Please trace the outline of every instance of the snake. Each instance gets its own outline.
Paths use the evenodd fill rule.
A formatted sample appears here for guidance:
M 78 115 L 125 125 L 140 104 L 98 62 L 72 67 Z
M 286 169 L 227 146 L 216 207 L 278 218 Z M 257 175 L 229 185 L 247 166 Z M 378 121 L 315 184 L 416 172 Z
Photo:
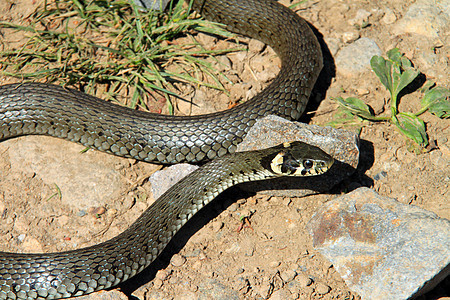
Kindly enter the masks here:
M 155 260 L 177 231 L 198 211 L 228 187 L 244 182 L 283 176 L 310 176 L 323 174 L 331 167 L 334 159 L 319 148 L 297 141 L 258 151 L 235 152 L 238 145 L 258 119 L 271 114 L 294 120 L 301 116 L 322 67 L 322 56 L 319 43 L 307 22 L 290 9 L 273 0 L 192 0 L 192 7 L 205 18 L 225 25 L 229 31 L 255 38 L 272 47 L 281 60 L 281 71 L 267 87 L 250 100 L 226 111 L 194 116 L 167 116 L 125 108 L 69 88 L 43 83 L 19 83 L 0 86 L 0 140 L 31 134 L 48 135 L 79 143 L 94 149 L 124 157 L 163 164 L 209 161 L 175 185 L 159 198 L 124 232 L 108 241 L 89 247 L 65 252 L 41 254 L 23 254 L 0 252 L 0 299 L 53 299 L 73 297 L 112 287 L 134 276 Z

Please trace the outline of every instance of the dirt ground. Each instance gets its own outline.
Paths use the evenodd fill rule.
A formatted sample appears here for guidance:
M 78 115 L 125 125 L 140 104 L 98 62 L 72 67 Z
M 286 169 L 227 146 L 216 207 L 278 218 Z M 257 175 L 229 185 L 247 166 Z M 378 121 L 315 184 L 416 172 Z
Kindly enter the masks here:
M 349 290 L 332 265 L 313 249 L 311 237 L 304 228 L 316 210 L 325 202 L 360 186 L 368 186 L 385 196 L 432 211 L 440 217 L 450 219 L 450 140 L 450 122 L 426 113 L 422 117 L 426 124 L 429 137 L 437 146 L 432 151 L 419 155 L 409 152 L 405 140 L 394 127 L 385 123 L 367 123 L 361 130 L 361 157 L 358 172 L 328 193 L 300 198 L 286 198 L 249 194 L 236 188 L 227 191 L 197 216 L 181 231 L 160 258 L 142 274 L 118 287 L 128 296 L 132 295 L 143 299 L 361 299 L 358 295 Z M 0 250 L 13 252 L 62 251 L 93 245 L 117 235 L 131 224 L 153 200 L 147 177 L 161 167 L 92 151 L 80 155 L 83 146 L 48 137 L 23 137 L 0 143 Z M 421 54 L 431 51 L 434 41 L 412 35 L 394 36 L 392 26 L 381 21 L 387 10 L 391 10 L 399 20 L 409 5 L 408 1 L 368 1 L 354 0 L 340 1 L 307 1 L 297 8 L 299 14 L 311 23 L 319 31 L 321 40 L 335 39 L 339 48 L 346 45 L 342 38 L 348 32 L 373 39 L 384 53 L 395 46 L 405 53 L 428 78 L 436 80 L 439 85 L 449 87 L 449 46 L 433 47 L 438 62 L 433 66 L 421 59 Z M 37 145 L 37 156 L 51 147 L 52 155 L 56 157 L 70 151 L 72 156 L 66 163 L 76 165 L 87 158 L 115 170 L 127 185 L 112 196 L 106 195 L 107 200 L 87 207 L 70 199 L 63 202 L 53 184 L 46 183 L 39 172 L 14 169 L 10 154 L 23 143 Z M 279 60 L 270 48 L 261 49 L 258 44 L 244 38 L 243 42 L 250 44 L 250 51 L 229 54 L 224 60 L 231 62 L 232 68 L 223 70 L 236 84 L 226 84 L 231 96 L 201 88 L 194 98 L 195 108 L 180 103 L 176 114 L 207 112 L 226 109 L 230 103 L 247 98 L 263 88 L 279 69 Z M 356 96 L 373 106 L 376 112 L 388 111 L 388 94 L 371 71 L 345 77 L 335 70 L 333 54 L 325 53 L 325 70 L 322 74 L 306 114 L 300 121 L 323 125 L 335 117 L 337 106 L 330 98 Z M 30 14 L 41 1 L 26 1 L 8 0 L 0 4 L 0 20 L 18 23 Z M 420 103 L 419 92 L 404 95 L 400 107 L 401 111 L 416 111 Z M 357 29 L 350 21 L 361 9 L 370 12 L 369 26 Z M 0 31 L 5 49 L 18 46 L 21 37 L 10 31 Z M 449 278 L 422 299 L 444 299 L 450 283 Z M 208 47 L 226 47 L 227 42 L 203 35 L 198 38 Z M 19 81 L 11 78 L 0 77 L 0 85 Z M 192 93 L 192 87 L 185 87 L 185 96 Z M 44 169 L 47 159 L 40 159 Z M 109 177 L 100 179 L 108 183 Z

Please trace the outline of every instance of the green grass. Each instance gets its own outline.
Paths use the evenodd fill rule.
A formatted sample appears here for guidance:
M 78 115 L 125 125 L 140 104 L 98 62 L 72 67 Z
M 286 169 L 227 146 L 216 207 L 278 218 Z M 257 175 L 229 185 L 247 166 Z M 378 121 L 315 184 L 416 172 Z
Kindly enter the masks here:
M 171 113 L 171 96 L 178 97 L 175 83 L 180 82 L 205 86 L 215 89 L 224 90 L 222 83 L 228 81 L 225 75 L 217 71 L 209 61 L 203 58 L 243 49 L 219 50 L 212 51 L 202 47 L 191 33 L 196 32 L 205 32 L 232 39 L 232 35 L 220 26 L 192 16 L 189 8 L 183 7 L 183 0 L 174 5 L 169 3 L 169 8 L 163 12 L 154 11 L 146 12 L 142 11 L 131 2 L 124 0 L 109 1 L 103 0 L 73 0 L 69 1 L 49 0 L 35 11 L 28 19 L 29 26 L 0 22 L 0 28 L 8 28 L 26 33 L 28 40 L 20 47 L 13 50 L 0 52 L 0 75 L 13 77 L 28 81 L 43 81 L 65 85 L 74 85 L 88 93 L 95 94 L 95 88 L 102 84 L 106 92 L 102 94 L 102 98 L 120 102 L 132 108 L 148 109 L 148 104 L 158 98 L 165 97 Z M 190 42 L 182 45 L 173 41 L 178 37 L 187 37 Z M 168 64 L 175 64 L 175 71 L 168 71 Z
M 388 91 L 390 95 L 390 109 L 389 113 L 377 116 L 373 113 L 373 109 L 361 100 L 354 97 L 345 98 L 340 97 L 333 99 L 339 104 L 342 109 L 337 119 L 328 124 L 332 126 L 354 125 L 363 123 L 357 121 L 388 122 L 393 124 L 402 135 L 412 142 L 410 149 L 418 153 L 425 151 L 425 147 L 429 145 L 425 124 L 419 116 L 428 111 L 441 119 L 446 119 L 450 118 L 450 89 L 437 86 L 432 82 L 426 82 L 424 86 L 419 90 L 422 92 L 421 103 L 421 108 L 416 112 L 402 112 L 398 110 L 401 92 L 409 85 L 413 82 L 420 73 L 418 69 L 414 68 L 410 60 L 405 57 L 397 48 L 387 51 L 387 59 L 380 56 L 374 56 L 371 60 L 371 67 L 384 86 Z

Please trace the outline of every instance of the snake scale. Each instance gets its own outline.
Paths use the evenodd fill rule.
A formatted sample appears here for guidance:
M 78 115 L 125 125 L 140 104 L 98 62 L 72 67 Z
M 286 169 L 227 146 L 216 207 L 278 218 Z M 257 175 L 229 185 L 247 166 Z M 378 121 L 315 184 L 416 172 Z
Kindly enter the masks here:
M 332 158 L 318 148 L 299 142 L 288 143 L 272 148 L 251 152 L 233 153 L 239 143 L 257 119 L 270 114 L 274 114 L 290 119 L 297 119 L 303 112 L 314 84 L 322 67 L 322 57 L 318 41 L 305 21 L 289 9 L 272 0 L 193 0 L 193 8 L 206 18 L 226 25 L 228 30 L 255 38 L 271 46 L 281 58 L 282 66 L 280 73 L 267 88 L 247 102 L 226 111 L 205 115 L 185 117 L 166 116 L 132 110 L 114 105 L 77 91 L 49 84 L 27 83 L 0 86 L 0 141 L 21 135 L 38 134 L 59 137 L 116 155 L 165 164 L 187 161 L 196 162 L 214 159 L 181 181 L 165 193 L 124 232 L 111 240 L 91 247 L 59 253 L 41 254 L 20 254 L 0 252 L 0 299 L 52 299 L 72 297 L 111 287 L 128 279 L 141 271 L 157 257 L 177 231 L 200 209 L 226 188 L 242 182 L 287 175 L 300 176 L 317 175 L 327 171 L 333 162 Z

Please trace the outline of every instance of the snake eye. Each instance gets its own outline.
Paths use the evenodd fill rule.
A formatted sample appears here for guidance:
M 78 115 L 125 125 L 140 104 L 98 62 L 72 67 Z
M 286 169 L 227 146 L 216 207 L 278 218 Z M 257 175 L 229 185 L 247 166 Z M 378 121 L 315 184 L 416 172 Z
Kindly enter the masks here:
M 312 168 L 313 166 L 313 161 L 311 160 L 305 160 L 303 163 L 304 167 L 308 169 Z

